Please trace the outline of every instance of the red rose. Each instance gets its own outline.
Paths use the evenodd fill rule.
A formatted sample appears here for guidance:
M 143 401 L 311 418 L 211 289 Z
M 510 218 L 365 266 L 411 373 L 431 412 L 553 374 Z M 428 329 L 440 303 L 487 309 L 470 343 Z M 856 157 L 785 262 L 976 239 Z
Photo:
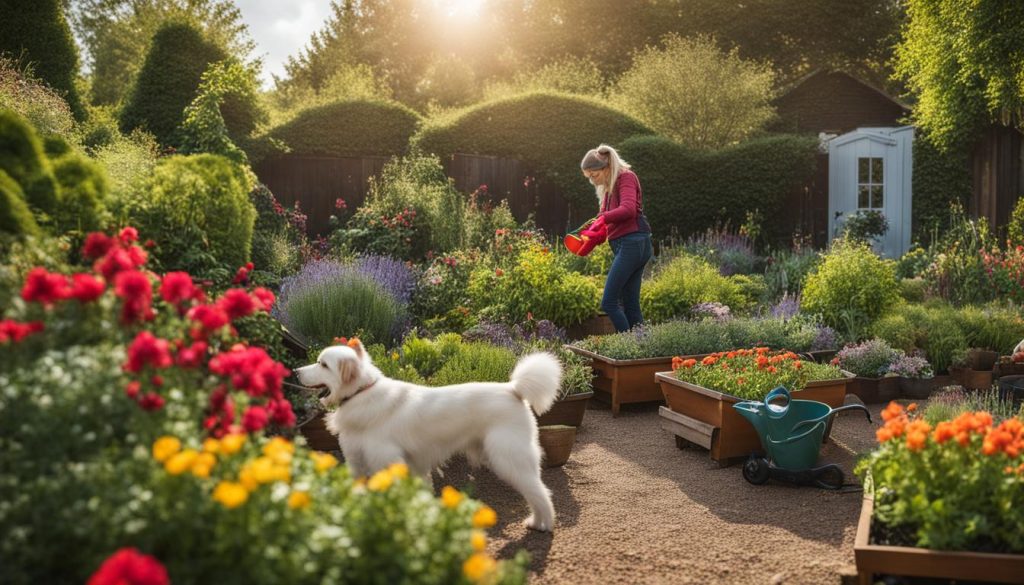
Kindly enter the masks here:
M 21 292 L 22 299 L 28 302 L 36 302 L 48 306 L 58 301 L 69 298 L 71 291 L 71 287 L 66 276 L 56 273 L 51 273 L 41 267 L 36 267 L 31 270 L 27 276 Z
M 138 240 L 138 232 L 135 227 L 127 226 L 120 231 L 119 238 L 123 243 L 128 244 L 134 242 Z
M 126 395 L 133 400 L 137 399 L 141 389 L 141 383 L 138 381 L 132 381 L 127 384 L 125 390 Z
M 190 275 L 185 272 L 171 272 L 164 275 L 159 290 L 160 294 L 164 301 L 171 304 L 178 305 L 186 301 L 194 298 L 196 294 L 196 288 Z
M 172 365 L 172 361 L 168 341 L 156 337 L 148 331 L 143 331 L 138 334 L 128 347 L 128 358 L 124 368 L 128 372 L 138 372 L 148 365 L 156 368 L 166 368 Z
M 249 406 L 244 413 L 242 424 L 246 431 L 251 432 L 259 431 L 265 427 L 269 418 L 267 410 L 260 406 Z
M 86 585 L 169 585 L 170 582 L 165 567 L 154 557 L 142 554 L 134 548 L 122 548 L 106 559 L 100 567 L 90 578 Z
M 136 265 L 128 251 L 122 248 L 112 248 L 99 260 L 94 264 L 94 271 L 98 272 L 109 282 L 113 280 L 117 273 L 135 268 Z
M 10 341 L 17 343 L 29 335 L 43 330 L 43 322 L 20 323 L 10 319 L 0 320 L 0 344 L 4 344 Z
M 116 240 L 107 236 L 106 234 L 99 232 L 93 232 L 87 236 L 82 249 L 82 254 L 86 259 L 94 260 L 105 256 L 116 244 Z
M 217 301 L 217 305 L 226 313 L 230 320 L 233 320 L 250 315 L 257 309 L 257 303 L 249 293 L 243 289 L 236 288 L 230 289 Z
M 144 395 L 143 395 L 139 402 L 140 407 L 147 411 L 155 411 L 160 409 L 165 405 L 165 400 L 158 394 L 154 392 L 150 392 Z
M 191 309 L 188 314 L 189 319 L 197 322 L 201 325 L 203 332 L 212 332 L 228 324 L 229 320 L 228 316 L 223 309 L 215 305 L 200 305 Z
M 277 399 L 268 401 L 267 407 L 270 411 L 272 421 L 276 424 L 281 426 L 290 427 L 294 425 L 296 419 L 290 403 L 286 400 Z
M 77 300 L 82 303 L 88 303 L 96 300 L 102 295 L 105 289 L 105 283 L 100 279 L 90 274 L 84 273 L 72 274 L 72 285 L 69 297 Z
M 276 298 L 273 292 L 263 287 L 259 287 L 253 290 L 252 295 L 260 306 L 263 311 L 269 312 L 276 301 Z

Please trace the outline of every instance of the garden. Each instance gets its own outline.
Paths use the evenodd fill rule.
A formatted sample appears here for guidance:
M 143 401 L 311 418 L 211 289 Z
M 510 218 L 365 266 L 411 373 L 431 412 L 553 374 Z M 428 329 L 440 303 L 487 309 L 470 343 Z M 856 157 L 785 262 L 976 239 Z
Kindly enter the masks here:
M 657 2 L 641 2 L 652 25 L 626 62 L 604 53 L 579 57 L 551 38 L 530 36 L 506 13 L 502 52 L 472 34 L 464 56 L 413 61 L 399 2 L 332 2 L 333 15 L 268 91 L 238 6 L 233 1 L 165 2 L 46 1 L 0 20 L 0 383 L 0 583 L 172 584 L 177 583 L 1024 583 L 1024 200 L 1016 192 L 1002 223 L 989 221 L 970 197 L 966 149 L 982 120 L 1020 109 L 1024 92 L 999 77 L 1000 47 L 969 42 L 978 31 L 1007 42 L 1024 27 L 1020 10 L 988 28 L 980 7 L 954 31 L 936 25 L 940 8 L 915 0 L 877 21 L 829 22 L 870 26 L 892 54 L 838 44 L 814 59 L 854 58 L 905 83 L 916 129 L 913 246 L 897 258 L 879 254 L 878 242 L 893 227 L 877 209 L 855 213 L 822 246 L 784 221 L 789 194 L 815 171 L 819 138 L 774 126 L 773 92 L 798 74 L 809 55 L 765 48 L 718 21 L 729 11 L 694 2 L 700 21 L 678 21 Z M 543 470 L 559 518 L 552 534 L 527 530 L 524 499 L 495 475 L 458 456 L 425 481 L 399 460 L 365 478 L 351 473 L 317 389 L 303 387 L 293 373 L 327 348 L 358 341 L 385 377 L 425 386 L 507 381 L 519 358 L 536 351 L 553 353 L 563 368 L 555 406 L 537 417 Z M 614 143 L 642 180 L 656 253 L 644 270 L 640 300 L 645 322 L 618 334 L 599 307 L 613 252 L 604 245 L 581 257 L 493 186 L 458 189 L 449 162 L 458 153 L 519 159 L 558 188 L 576 215 L 596 210 L 592 187 L 576 172 L 580 155 L 603 142 Z M 268 188 L 261 162 L 287 156 L 379 158 L 360 202 L 323 191 L 332 213 L 309 214 L 296 195 Z M 935 71 L 928 48 L 939 38 L 965 48 L 957 67 L 979 66 L 956 80 Z M 665 78 L 720 96 L 707 103 L 664 102 Z M 955 102 L 979 109 L 969 116 L 942 109 Z M 800 18 L 776 25 L 809 36 Z M 989 91 L 964 83 L 973 74 L 989 80 Z M 87 50 L 89 70 L 78 70 L 78 48 Z M 718 124 L 692 125 L 695 112 Z M 758 19 L 736 22 L 755 32 Z

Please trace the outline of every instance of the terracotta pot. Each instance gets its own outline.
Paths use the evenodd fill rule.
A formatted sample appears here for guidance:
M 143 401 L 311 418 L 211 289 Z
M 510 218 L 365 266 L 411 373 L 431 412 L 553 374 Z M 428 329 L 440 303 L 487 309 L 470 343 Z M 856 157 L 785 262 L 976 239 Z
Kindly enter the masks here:
M 576 427 L 563 425 L 539 426 L 539 438 L 544 455 L 542 465 L 546 468 L 562 466 L 568 461 L 576 438 Z
M 617 416 L 622 404 L 642 402 L 662 401 L 664 397 L 654 376 L 658 372 L 671 369 L 672 356 L 630 360 L 619 360 L 608 358 L 569 344 L 567 349 L 590 359 L 595 376 L 592 385 L 596 394 L 607 398 L 610 402 L 613 416 Z
M 967 352 L 970 369 L 981 371 L 991 371 L 999 358 L 999 352 L 991 351 L 980 349 L 971 349 Z
M 691 442 L 707 448 L 713 460 L 720 461 L 749 456 L 753 452 L 763 453 L 760 438 L 753 426 L 733 408 L 734 404 L 745 400 L 741 398 L 678 380 L 671 371 L 656 374 L 669 409 L 661 408 L 662 427 Z M 811 382 L 805 388 L 792 393 L 793 399 L 815 400 L 836 408 L 844 405 L 847 384 L 853 374 L 848 374 L 849 378 Z
M 857 376 L 851 382 L 847 389 L 848 392 L 857 396 L 866 404 L 887 403 L 898 398 L 900 394 L 900 377 L 891 377 L 869 378 Z
M 299 427 L 300 433 L 305 437 L 309 447 L 314 450 L 318 451 L 327 452 L 339 451 L 340 447 L 338 437 L 330 432 L 327 428 L 325 424 L 324 418 L 327 414 L 317 414 Z
M 605 314 L 599 314 L 599 315 L 589 318 L 581 323 L 568 327 L 566 331 L 567 338 L 571 340 L 579 340 L 594 335 L 604 335 L 616 333 L 616 330 L 610 318 Z
M 900 377 L 899 384 L 902 397 L 917 400 L 927 400 L 938 387 L 935 378 L 906 378 Z
M 1024 584 L 1024 555 L 968 552 L 955 552 L 900 546 L 887 546 L 872 544 L 870 539 L 872 524 L 873 500 L 866 496 L 863 500 L 854 549 L 859 584 L 876 583 L 875 575 L 886 575 L 904 577 L 916 577 L 973 582 L 982 576 L 986 582 Z
M 581 426 L 588 403 L 594 393 L 593 391 L 569 396 L 554 403 L 551 409 L 543 415 L 536 417 L 538 421 L 539 426 L 562 425 L 577 427 Z
M 979 390 L 992 388 L 993 380 L 993 371 L 982 371 L 971 369 L 965 369 L 962 374 L 962 385 L 966 388 Z

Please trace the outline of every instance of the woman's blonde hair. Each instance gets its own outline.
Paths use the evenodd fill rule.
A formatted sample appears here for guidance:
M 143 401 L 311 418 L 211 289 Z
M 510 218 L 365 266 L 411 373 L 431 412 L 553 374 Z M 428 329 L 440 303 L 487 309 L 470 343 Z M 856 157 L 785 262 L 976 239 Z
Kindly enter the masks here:
M 617 180 L 622 172 L 631 168 L 629 164 L 621 158 L 614 148 L 606 144 L 602 144 L 595 149 L 588 151 L 581 162 L 581 170 L 600 170 L 606 168 L 610 169 L 608 185 L 596 185 L 596 194 L 600 205 L 603 206 L 606 195 L 613 190 Z

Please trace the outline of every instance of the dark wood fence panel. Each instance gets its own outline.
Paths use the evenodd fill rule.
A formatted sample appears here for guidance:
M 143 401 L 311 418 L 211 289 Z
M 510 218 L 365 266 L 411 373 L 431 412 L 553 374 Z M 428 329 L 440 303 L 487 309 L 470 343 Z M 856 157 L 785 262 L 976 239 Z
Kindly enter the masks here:
M 1023 135 L 1015 129 L 1001 126 L 993 126 L 985 132 L 976 145 L 972 154 L 973 187 L 969 210 L 975 217 L 986 217 L 992 226 L 1004 226 L 1009 220 L 1014 206 L 1024 190 L 1024 150 L 1022 146 Z
M 376 156 L 358 157 L 330 157 L 285 156 L 265 160 L 254 169 L 260 181 L 265 184 L 283 205 L 290 206 L 297 202 L 308 218 L 307 232 L 312 238 L 329 232 L 329 217 L 335 212 L 335 203 L 338 198 L 344 199 L 349 210 L 357 209 L 365 200 L 369 187 L 369 179 L 379 174 L 389 158 Z

